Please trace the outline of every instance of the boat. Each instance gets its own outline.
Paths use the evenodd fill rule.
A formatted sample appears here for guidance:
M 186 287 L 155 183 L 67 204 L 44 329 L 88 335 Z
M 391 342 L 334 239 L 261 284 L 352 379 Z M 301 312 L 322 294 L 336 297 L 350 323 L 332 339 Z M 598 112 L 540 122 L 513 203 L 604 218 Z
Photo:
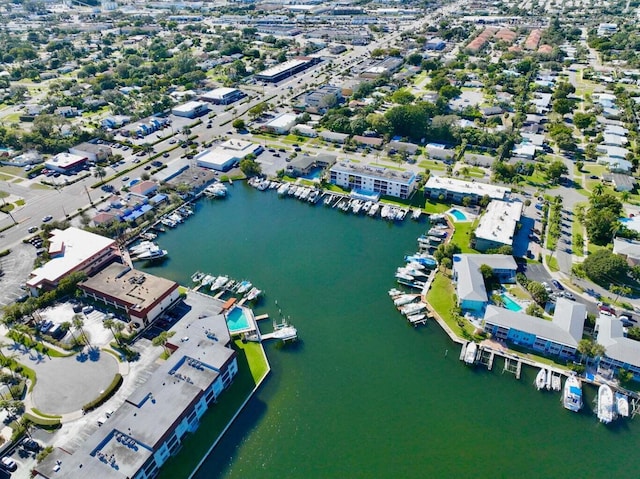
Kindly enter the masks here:
M 329 194 L 324 198 L 323 202 L 325 206 L 330 206 L 330 205 L 334 199 L 334 196 Z
M 536 389 L 541 390 L 545 388 L 546 386 L 547 375 L 547 371 L 545 368 L 541 368 L 538 373 L 535 380 Z
M 161 221 L 162 224 L 170 228 L 175 228 L 177 225 L 177 223 L 171 219 L 167 217 L 168 218 L 163 218 Z
M 259 297 L 259 296 L 262 292 L 261 290 L 255 287 L 254 287 L 249 290 L 249 291 L 246 296 L 246 301 L 251 301 Z
M 367 213 L 369 216 L 374 217 L 377 213 L 379 209 L 379 203 L 373 203 L 369 209 L 369 210 Z
M 407 316 L 407 320 L 411 323 L 415 325 L 417 323 L 424 322 L 427 315 L 423 314 L 413 314 L 415 315 L 411 315 Z
M 320 197 L 320 191 L 315 189 L 311 191 L 307 200 L 310 203 L 315 204 L 318 200 Z
M 223 275 L 218 277 L 211 283 L 211 288 L 210 286 L 211 291 L 215 291 L 223 287 L 229 282 L 229 278 Z
M 140 235 L 140 236 L 143 240 L 147 240 L 151 241 L 157 238 L 157 234 L 150 232 L 145 232 Z
M 475 342 L 468 342 L 464 357 L 464 362 L 469 365 L 473 365 L 474 364 L 476 359 L 477 345 Z
M 402 272 L 398 272 L 394 275 L 397 279 L 401 279 L 407 281 L 414 281 L 415 279 L 414 277 L 408 274 Z
M 399 290 L 395 288 L 393 288 L 388 291 L 389 296 L 394 297 L 400 296 L 400 295 L 404 294 L 403 291 Z
M 216 278 L 217 277 L 207 274 L 206 274 L 201 281 L 202 286 L 206 286 L 211 284 Z
M 250 290 L 252 286 L 252 283 L 248 281 L 244 281 L 240 282 L 236 291 L 236 293 L 241 294 L 243 294 Z
M 200 271 L 196 271 L 191 277 L 192 282 L 196 283 L 200 283 L 204 278 L 206 276 L 205 273 L 199 272 Z
M 359 200 L 357 199 L 353 201 L 352 206 L 352 212 L 355 214 L 359 214 L 362 208 L 363 203 Z
M 418 302 L 414 303 L 410 303 L 400 308 L 401 315 L 402 314 L 406 316 L 413 315 L 418 313 L 426 308 L 425 304 L 421 302 Z
M 619 416 L 624 417 L 629 417 L 629 403 L 628 399 L 626 395 L 616 390 L 615 395 L 616 411 Z
M 419 208 L 414 208 L 412 211 L 411 219 L 418 221 L 422 213 L 422 210 Z
M 288 190 L 287 193 L 288 196 L 294 196 L 298 189 L 298 186 L 294 184 L 292 186 L 291 184 Z
M 381 217 L 384 219 L 388 219 L 389 216 L 391 211 L 391 207 L 387 205 L 383 205 L 381 211 Z
M 597 401 L 597 415 L 600 422 L 607 424 L 611 423 L 616 417 L 614 397 L 612 389 L 606 384 L 603 384 L 599 387 Z
M 409 303 L 415 300 L 417 296 L 413 294 L 402 294 L 404 295 L 400 295 L 394 299 L 394 305 L 398 307 Z
M 577 412 L 581 409 L 583 404 L 582 397 L 582 390 L 580 381 L 574 373 L 573 375 L 569 376 L 565 382 L 562 400 L 563 402 L 563 406 L 570 411 Z
M 146 251 L 150 248 L 154 246 L 156 246 L 156 244 L 151 241 L 144 241 L 130 248 L 129 249 L 129 253 L 134 256 L 136 256 Z
M 403 267 L 397 268 L 397 273 L 401 273 L 404 274 L 409 275 L 415 278 L 418 277 L 427 277 L 428 273 L 423 270 L 417 269 L 412 268 L 407 266 L 408 267 Z
M 437 261 L 429 255 L 419 254 L 413 255 L 407 255 L 404 259 L 407 263 L 412 262 L 416 262 L 426 267 L 434 267 L 437 265 Z
M 166 257 L 168 254 L 167 250 L 163 250 L 156 245 L 154 245 L 131 259 L 134 260 L 148 260 L 146 261 L 160 259 Z
M 444 238 L 447 236 L 447 231 L 443 229 L 434 227 L 432 229 L 431 227 L 427 233 L 428 236 L 434 236 Z
M 554 373 L 552 371 L 551 380 L 551 390 L 556 391 L 560 391 L 561 389 L 561 378 L 560 374 Z
M 278 189 L 277 192 L 278 195 L 283 196 L 286 194 L 289 189 L 289 183 L 284 182 Z
M 204 194 L 210 197 L 218 198 L 221 197 L 225 197 L 227 193 L 227 188 L 223 183 L 217 182 L 211 185 L 204 189 Z
M 363 213 L 368 213 L 369 210 L 373 204 L 373 202 L 371 201 L 367 201 L 362 205 L 362 209 Z

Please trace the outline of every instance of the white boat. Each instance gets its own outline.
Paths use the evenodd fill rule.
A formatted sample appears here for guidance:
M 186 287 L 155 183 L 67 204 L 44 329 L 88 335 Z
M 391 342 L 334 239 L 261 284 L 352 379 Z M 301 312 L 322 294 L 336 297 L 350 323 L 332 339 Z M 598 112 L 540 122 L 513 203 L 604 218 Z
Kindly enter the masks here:
M 204 191 L 205 195 L 212 197 L 225 197 L 227 193 L 227 188 L 223 183 L 217 182 L 208 186 Z
M 582 390 L 580 381 L 574 373 L 573 375 L 569 376 L 565 382 L 562 400 L 563 402 L 563 406 L 570 411 L 577 412 L 581 409 L 583 404 L 582 397 Z
M 192 282 L 196 283 L 200 283 L 204 278 L 206 276 L 205 273 L 199 272 L 200 271 L 196 271 L 191 277 Z
M 300 196 L 300 199 L 304 201 L 307 199 L 311 191 L 311 189 L 306 187 L 305 188 L 304 187 Z
M 613 391 L 611 389 L 607 384 L 602 384 L 599 388 L 597 402 L 597 415 L 600 421 L 605 424 L 611 423 L 616 418 L 616 414 Z
M 177 225 L 177 223 L 171 219 L 169 218 L 163 218 L 161 221 L 162 224 L 170 228 L 175 228 Z
M 551 388 L 552 377 L 552 373 L 550 369 L 547 369 L 546 372 L 546 381 L 545 386 L 547 390 L 550 390 Z
M 236 292 L 239 294 L 243 294 L 250 290 L 252 286 L 252 283 L 248 281 L 242 281 L 239 285 Z
M 395 276 L 397 279 L 401 279 L 410 282 L 415 280 L 416 279 L 412 276 L 408 274 L 400 272 L 396 272 Z
M 364 213 L 368 213 L 369 210 L 373 204 L 373 202 L 371 201 L 366 201 L 362 206 L 362 210 Z
M 288 190 L 287 193 L 290 196 L 294 196 L 298 189 L 298 186 L 294 184 L 292 186 L 291 184 Z
M 426 316 L 425 314 L 413 314 L 415 315 L 411 315 L 407 316 L 407 320 L 411 323 L 413 324 L 417 323 L 422 322 L 425 320 Z
M 403 294 L 404 294 L 402 291 L 395 288 L 393 288 L 388 291 L 389 296 L 394 297 L 394 298 Z
M 420 217 L 422 213 L 422 210 L 419 208 L 414 208 L 412 212 L 412 214 L 411 218 L 414 220 L 418 220 Z
M 381 211 L 381 217 L 384 219 L 388 219 L 391 209 L 388 205 L 383 205 Z
M 536 389 L 541 390 L 545 388 L 546 386 L 547 375 L 547 371 L 545 368 L 541 368 L 538 373 L 535 380 Z
M 277 192 L 278 195 L 282 196 L 286 194 L 289 189 L 289 183 L 284 182 L 278 189 Z
M 146 251 L 155 245 L 156 244 L 151 241 L 144 241 L 130 248 L 129 249 L 129 253 L 132 255 L 136 256 Z
M 314 190 L 311 191 L 307 200 L 310 203 L 316 203 L 320 197 L 320 191 L 314 189 Z
M 409 267 L 399 267 L 401 268 L 397 268 L 397 272 L 400 273 L 404 274 L 409 275 L 415 278 L 422 277 L 427 277 L 428 273 L 423 270 L 416 269 Z
M 617 391 L 615 392 L 616 410 L 617 414 L 622 417 L 629 417 L 629 404 L 628 399 L 626 395 L 622 393 Z
M 207 274 L 202 278 L 201 282 L 202 286 L 206 286 L 211 284 L 216 278 L 217 277 Z
M 417 270 L 424 270 L 425 268 L 425 266 L 418 262 L 410 261 L 407 263 L 407 267 Z
M 477 345 L 475 342 L 468 342 L 464 357 L 464 362 L 469 365 L 473 365 L 474 364 L 476 359 Z
M 557 374 L 552 372 L 551 381 L 551 389 L 554 391 L 560 391 L 561 389 L 561 378 L 560 374 Z
M 325 206 L 329 206 L 332 202 L 334 198 L 334 196 L 329 194 L 326 194 L 328 195 L 324 198 L 323 202 Z
M 409 303 L 415 300 L 417 296 L 412 294 L 404 294 L 399 296 L 394 299 L 394 305 L 398 307 Z
M 406 316 L 413 315 L 418 313 L 426 308 L 425 304 L 421 302 L 417 302 L 415 303 L 410 303 L 400 308 L 400 312 L 404 315 Z
M 249 291 L 246 296 L 247 301 L 251 301 L 257 298 L 262 292 L 261 290 L 255 287 L 254 287 L 249 290 Z
M 168 254 L 167 250 L 163 250 L 158 247 L 159 246 L 155 246 L 141 253 L 131 260 L 147 260 L 147 261 L 151 260 L 160 259 L 166 257 Z
M 359 200 L 357 199 L 353 201 L 352 206 L 352 212 L 355 214 L 359 214 L 361 210 L 362 206 L 363 203 Z
M 229 278 L 223 275 L 218 277 L 212 282 L 211 287 L 211 291 L 215 291 L 223 287 L 229 282 Z
M 368 214 L 369 216 L 374 217 L 377 213 L 379 209 L 379 204 L 377 203 L 373 203 L 369 209 Z

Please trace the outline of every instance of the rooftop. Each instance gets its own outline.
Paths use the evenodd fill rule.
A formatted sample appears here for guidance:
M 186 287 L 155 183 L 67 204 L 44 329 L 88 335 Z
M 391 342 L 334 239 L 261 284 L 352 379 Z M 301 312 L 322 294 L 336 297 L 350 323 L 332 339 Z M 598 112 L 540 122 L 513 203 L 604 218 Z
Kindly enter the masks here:
M 487 195 L 493 199 L 503 200 L 511 192 L 510 188 L 503 187 L 479 182 L 467 181 L 452 178 L 433 176 L 429 177 L 424 189 L 440 189 L 449 191 L 453 193 L 475 195 L 480 197 Z
M 380 167 L 359 164 L 350 162 L 345 160 L 346 161 L 340 161 L 331 168 L 331 171 L 340 172 L 348 174 L 359 174 L 357 175 L 373 178 L 380 178 L 399 183 L 411 184 L 416 179 L 415 174 L 409 171 L 401 172 Z
M 465 300 L 487 302 L 488 298 L 483 277 L 480 271 L 480 267 L 485 264 L 496 270 L 517 270 L 517 265 L 513 257 L 509 255 L 493 254 L 455 254 L 453 260 L 453 268 L 455 272 L 457 280 L 457 293 L 460 300 Z
M 487 207 L 485 212 L 482 216 L 478 225 L 475 231 L 476 237 L 482 239 L 507 245 L 512 245 L 516 226 L 521 217 L 523 205 L 521 202 L 509 202 L 497 200 L 492 200 Z
M 606 348 L 606 356 L 617 361 L 631 365 L 640 366 L 640 342 L 624 337 L 624 327 L 621 320 L 607 315 L 600 315 L 596 320 L 596 329 L 598 332 L 597 342 Z

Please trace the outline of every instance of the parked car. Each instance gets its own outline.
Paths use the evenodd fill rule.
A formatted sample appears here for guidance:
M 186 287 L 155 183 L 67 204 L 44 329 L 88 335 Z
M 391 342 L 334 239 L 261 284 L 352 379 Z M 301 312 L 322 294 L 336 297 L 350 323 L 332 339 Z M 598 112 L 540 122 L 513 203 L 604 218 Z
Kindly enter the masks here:
M 1 464 L 4 469 L 12 472 L 16 470 L 17 466 L 16 461 L 9 457 L 3 457 L 0 461 Z
M 155 167 L 160 167 L 164 164 L 162 162 L 158 160 L 155 160 L 151 162 L 151 165 Z
M 46 223 L 47 222 L 51 221 L 53 218 L 53 216 L 51 215 L 46 215 L 46 216 L 42 218 L 42 222 Z
M 38 227 L 37 226 L 33 226 L 28 229 L 28 233 L 32 234 L 38 231 Z
M 555 287 L 560 290 L 564 290 L 564 288 L 558 280 L 554 279 L 553 278 L 552 282 Z

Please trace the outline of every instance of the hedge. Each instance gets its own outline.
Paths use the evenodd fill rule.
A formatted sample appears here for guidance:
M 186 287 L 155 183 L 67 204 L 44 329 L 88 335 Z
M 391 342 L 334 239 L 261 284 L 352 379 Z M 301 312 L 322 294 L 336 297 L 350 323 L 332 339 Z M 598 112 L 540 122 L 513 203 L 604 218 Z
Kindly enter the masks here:
M 114 378 L 110 385 L 105 389 L 103 393 L 94 400 L 84 405 L 82 409 L 84 413 L 88 412 L 100 406 L 110 398 L 119 388 L 123 382 L 123 378 L 121 374 L 117 373 Z
M 42 428 L 51 430 L 59 428 L 61 424 L 60 418 L 45 418 L 36 416 L 26 412 L 23 416 L 24 419 L 32 423 L 37 426 Z

